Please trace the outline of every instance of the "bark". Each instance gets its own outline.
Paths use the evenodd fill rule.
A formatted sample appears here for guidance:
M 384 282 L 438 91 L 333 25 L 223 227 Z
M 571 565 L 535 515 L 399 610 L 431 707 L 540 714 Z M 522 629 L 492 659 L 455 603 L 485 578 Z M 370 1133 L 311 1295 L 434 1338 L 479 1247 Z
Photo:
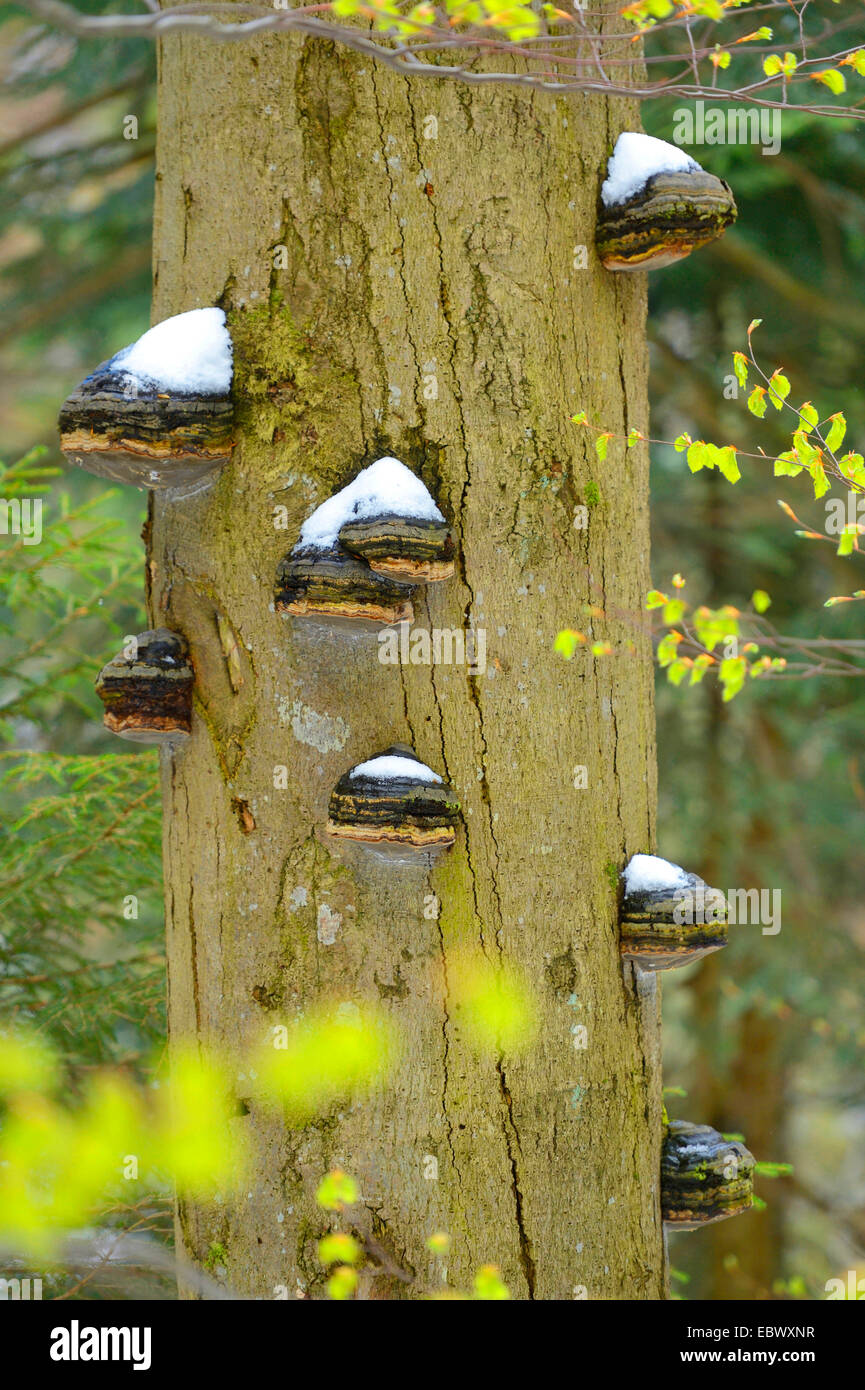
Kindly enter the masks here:
M 336 1164 L 357 1176 L 363 1195 L 357 1229 L 374 1238 L 412 1282 L 368 1270 L 361 1289 L 367 1297 L 413 1297 L 441 1285 L 442 1270 L 424 1243 L 433 1230 L 452 1235 L 448 1282 L 465 1290 L 481 1262 L 496 1261 L 515 1298 L 663 1298 L 664 1272 L 658 1197 L 660 1093 L 656 978 L 624 976 L 617 952 L 615 870 L 654 841 L 655 790 L 651 655 L 641 632 L 584 616 L 586 602 L 638 615 L 648 583 L 648 454 L 613 443 L 603 464 L 569 414 L 582 407 L 610 429 L 646 428 L 645 277 L 604 273 L 591 247 L 599 176 L 617 131 L 636 124 L 635 108 L 575 97 L 556 101 L 514 89 L 419 85 L 327 44 L 280 38 L 240 45 L 171 38 L 161 48 L 154 319 L 213 302 L 227 309 L 236 347 L 237 450 L 213 487 L 184 502 L 153 497 L 149 565 L 153 619 L 187 636 L 197 677 L 192 739 L 164 763 L 165 864 L 171 1035 L 193 1033 L 238 1055 L 272 1018 L 296 1015 L 320 999 L 379 1001 L 405 1043 L 384 1091 L 295 1131 L 251 1109 L 236 1121 L 256 1138 L 258 1161 L 241 1200 L 210 1210 L 181 1206 L 178 1234 L 195 1260 L 224 1245 L 229 1284 L 252 1296 L 323 1296 L 314 1245 L 329 1223 L 312 1198 L 321 1175 Z M 395 454 L 421 475 L 457 528 L 457 577 L 420 593 L 416 626 L 487 629 L 487 672 L 473 677 L 464 666 L 381 665 L 377 637 L 322 636 L 271 611 L 273 576 L 309 511 L 383 453 Z M 320 840 L 330 791 L 345 769 L 396 741 L 406 742 L 456 787 L 464 812 L 455 847 L 431 871 L 345 865 Z M 524 1055 L 478 1056 L 440 983 L 445 952 L 468 943 L 522 971 L 540 1000 L 540 1036 Z M 569 626 L 634 642 L 634 652 L 566 664 L 552 649 L 557 630 Z M 230 671 L 219 629 L 237 635 L 241 666 Z M 588 531 L 573 528 L 575 506 L 590 504 Z M 288 765 L 289 791 L 274 789 L 273 768 Z M 289 508 L 289 530 L 274 530 L 276 505 Z M 589 247 L 589 268 L 574 268 L 576 245 Z M 575 1050 L 573 1029 L 586 1026 L 588 1047 Z M 578 765 L 588 767 L 588 789 L 573 786 Z M 431 893 L 441 905 L 437 920 L 423 915 Z

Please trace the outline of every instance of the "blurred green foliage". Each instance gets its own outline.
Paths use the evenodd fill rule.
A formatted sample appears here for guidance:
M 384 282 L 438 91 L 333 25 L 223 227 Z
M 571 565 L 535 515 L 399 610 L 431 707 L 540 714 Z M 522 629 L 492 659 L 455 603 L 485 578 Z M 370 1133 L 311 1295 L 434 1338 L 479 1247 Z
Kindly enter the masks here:
M 691 1276 L 686 1298 L 779 1298 L 803 1280 L 809 1298 L 825 1298 L 825 1280 L 861 1263 L 865 1244 L 865 913 L 861 895 L 865 822 L 865 682 L 855 679 L 755 680 L 726 705 L 717 684 L 704 679 L 697 691 L 671 687 L 662 676 L 658 684 L 659 850 L 722 888 L 763 887 L 782 891 L 783 926 L 775 938 L 753 926 L 734 929 L 727 950 L 664 981 L 665 1077 L 689 1092 L 675 1113 L 746 1134 L 753 1153 L 793 1164 L 794 1173 L 763 1186 L 767 1210 L 707 1231 L 696 1242 L 677 1236 L 672 1261 Z M 811 399 L 823 417 L 840 409 L 848 421 L 847 448 L 864 451 L 865 397 L 860 367 L 865 333 L 865 146 L 851 124 L 784 112 L 780 153 L 766 156 L 754 145 L 686 147 L 689 153 L 732 185 L 739 208 L 738 223 L 719 243 L 650 278 L 652 436 L 673 439 L 681 432 L 775 455 L 789 446 L 789 424 L 774 410 L 759 422 L 747 411 L 747 389 L 730 397 L 731 353 L 744 347 L 748 323 L 758 317 L 760 360 L 783 368 L 796 401 Z M 716 471 L 690 475 L 684 457 L 664 447 L 652 449 L 653 579 L 662 592 L 681 571 L 690 603 L 747 610 L 755 590 L 770 594 L 773 625 L 791 636 L 861 637 L 859 604 L 823 609 L 827 597 L 863 587 L 863 559 L 797 538 L 777 499 L 790 503 L 804 523 L 823 531 L 826 499 L 815 502 L 810 478 L 774 478 L 771 461 L 742 460 L 742 479 L 732 489 Z M 646 104 L 643 117 L 650 133 L 670 140 L 677 103 Z

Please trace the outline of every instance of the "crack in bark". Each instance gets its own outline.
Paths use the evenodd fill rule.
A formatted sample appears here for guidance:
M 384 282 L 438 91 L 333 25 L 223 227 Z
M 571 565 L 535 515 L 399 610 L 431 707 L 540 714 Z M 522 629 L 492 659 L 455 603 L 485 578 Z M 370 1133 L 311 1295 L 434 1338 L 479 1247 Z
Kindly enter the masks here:
M 439 695 L 435 677 L 435 664 L 433 661 L 430 666 L 430 680 L 435 708 L 438 718 L 438 727 L 441 758 L 447 780 L 452 781 L 448 765 L 444 731 L 443 714 L 443 706 Z M 431 627 L 431 616 L 428 591 L 424 592 L 424 597 L 428 627 Z
M 517 1127 L 513 1117 L 513 1104 L 511 1094 L 507 1085 L 501 1056 L 496 1063 L 502 1098 L 505 1105 L 506 1118 L 503 1116 L 502 1125 L 509 1164 L 511 1169 L 512 1189 L 519 1240 L 521 1265 L 526 1283 L 529 1300 L 535 1300 L 536 1272 L 531 1243 L 525 1225 L 523 1199 L 520 1187 L 516 1153 L 512 1144 L 508 1126 L 512 1132 L 517 1152 L 522 1152 Z
M 194 878 L 190 878 L 189 883 L 188 906 L 188 927 L 190 946 L 190 961 L 193 1003 L 196 1029 L 196 1036 L 200 1038 L 201 1030 L 200 995 L 199 984 L 197 950 L 197 933 L 194 908 Z M 188 787 L 184 781 L 184 788 L 186 799 L 186 814 L 185 823 L 188 824 L 190 815 Z
M 447 1096 L 449 1081 L 449 1073 L 448 1068 L 450 1049 L 448 1030 L 450 1019 L 448 1008 L 449 988 L 444 937 L 439 916 L 436 920 L 438 931 L 443 977 L 442 1005 L 443 1011 L 442 1027 L 443 1047 L 442 1065 L 443 1071 L 442 1098 L 441 1106 L 447 1142 L 453 1169 L 457 1182 L 458 1193 L 454 1195 L 464 1218 L 465 1210 L 462 1198 L 463 1183 L 453 1140 L 454 1129 L 447 1105 Z

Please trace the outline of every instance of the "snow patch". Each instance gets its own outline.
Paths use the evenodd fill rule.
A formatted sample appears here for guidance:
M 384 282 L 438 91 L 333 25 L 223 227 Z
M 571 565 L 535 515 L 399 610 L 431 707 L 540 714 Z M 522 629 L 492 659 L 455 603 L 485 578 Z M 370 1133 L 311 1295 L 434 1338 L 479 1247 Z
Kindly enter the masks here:
M 623 874 L 625 890 L 628 894 L 666 889 L 683 888 L 689 886 L 690 881 L 688 873 L 680 867 L 654 855 L 639 854 L 632 857 Z
M 318 507 L 302 526 L 298 547 L 325 551 L 335 547 L 340 529 L 348 522 L 386 515 L 399 515 L 444 522 L 444 518 L 424 484 L 410 469 L 394 457 L 383 457 L 365 469 L 349 484 Z
M 404 779 L 432 783 L 442 783 L 442 777 L 421 762 L 408 757 L 396 755 L 382 755 L 355 766 L 351 769 L 349 775 L 351 779 L 365 777 L 388 781 Z
M 601 198 L 607 208 L 624 202 L 641 190 L 652 176 L 661 172 L 677 172 L 700 171 L 701 167 L 693 158 L 678 147 L 642 133 L 624 132 L 619 136 L 607 169 L 607 177 L 601 188 Z
M 233 346 L 225 321 L 225 312 L 218 308 L 202 308 L 168 318 L 144 333 L 135 343 L 115 354 L 108 365 L 112 372 L 125 375 L 135 383 L 184 394 L 206 395 L 225 395 L 230 390 L 233 368 Z

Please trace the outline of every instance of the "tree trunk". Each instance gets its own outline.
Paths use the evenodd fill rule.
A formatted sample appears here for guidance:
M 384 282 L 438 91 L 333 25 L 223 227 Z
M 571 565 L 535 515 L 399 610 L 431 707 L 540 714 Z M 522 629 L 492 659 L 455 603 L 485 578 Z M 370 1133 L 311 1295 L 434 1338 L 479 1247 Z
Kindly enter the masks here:
M 451 1234 L 448 1284 L 466 1290 L 479 1264 L 497 1262 L 515 1298 L 657 1299 L 665 1295 L 659 1199 L 660 1092 L 656 977 L 635 978 L 619 964 L 614 870 L 654 843 L 655 769 L 651 652 L 639 629 L 585 616 L 584 604 L 639 615 L 648 581 L 648 453 L 613 441 L 604 464 L 570 414 L 583 407 L 609 430 L 646 429 L 645 277 L 604 273 L 592 252 L 595 205 L 604 163 L 618 130 L 636 124 L 635 107 L 581 98 L 555 100 L 519 89 L 411 82 L 329 44 L 282 37 L 235 45 L 173 37 L 161 46 L 154 320 L 212 302 L 226 307 L 235 345 L 236 453 L 212 487 L 187 500 L 153 497 L 149 570 L 153 618 L 187 635 L 198 680 L 192 740 L 164 763 L 165 863 L 171 1036 L 195 1035 L 238 1056 L 273 1018 L 296 1016 L 321 999 L 380 1002 L 404 1040 L 395 1072 L 382 1092 L 294 1131 L 251 1109 L 236 1121 L 254 1134 L 259 1159 L 241 1200 L 212 1210 L 181 1206 L 177 1228 L 188 1253 L 200 1262 L 218 1241 L 232 1289 L 258 1297 L 323 1295 L 314 1246 L 328 1222 L 313 1200 L 317 1181 L 334 1165 L 355 1175 L 362 1191 L 360 1226 L 412 1280 L 365 1275 L 364 1297 L 413 1297 L 442 1286 L 441 1266 L 425 1247 L 431 1231 Z M 456 528 L 457 576 L 419 592 L 415 626 L 486 629 L 488 668 L 381 664 L 377 636 L 321 635 L 272 611 L 274 572 L 311 510 L 379 455 L 394 454 L 422 476 Z M 341 863 L 321 841 L 330 791 L 344 770 L 400 740 L 454 785 L 463 808 L 456 844 L 432 869 Z M 478 1056 L 439 980 L 445 952 L 471 944 L 522 972 L 539 999 L 540 1034 L 521 1055 Z M 558 629 L 573 626 L 618 643 L 616 656 L 565 663 L 552 649 Z M 217 623 L 238 637 L 241 685 L 229 671 Z M 289 790 L 274 788 L 276 765 L 289 767 Z M 573 526 L 578 505 L 589 505 L 588 530 Z M 289 530 L 273 527 L 278 505 L 289 508 Z

